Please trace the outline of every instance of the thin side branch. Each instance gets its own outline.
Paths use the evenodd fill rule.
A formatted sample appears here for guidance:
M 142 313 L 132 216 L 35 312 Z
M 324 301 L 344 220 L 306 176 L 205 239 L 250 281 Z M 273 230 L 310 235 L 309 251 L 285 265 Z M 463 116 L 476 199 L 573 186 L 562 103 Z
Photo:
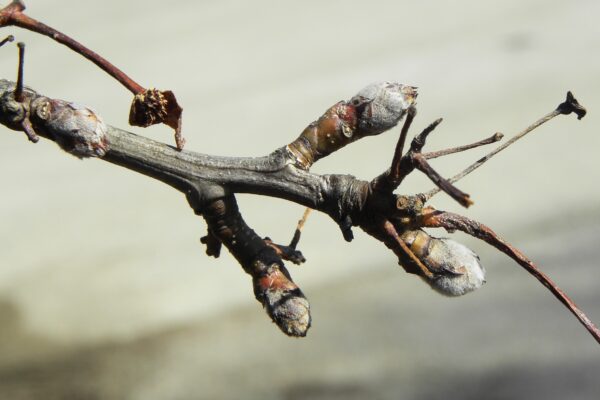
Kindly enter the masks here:
M 286 335 L 293 336 L 305 336 L 311 324 L 310 309 L 308 302 L 299 287 L 293 282 L 278 253 L 256 234 L 245 222 L 240 213 L 234 195 L 229 195 L 209 203 L 202 209 L 202 213 L 212 235 L 224 244 L 248 274 L 252 276 L 255 297 L 264 307 L 271 318 Z
M 560 104 L 556 109 L 539 119 L 509 140 L 501 145 L 491 152 L 448 180 L 450 183 L 454 183 L 461 179 L 481 166 L 495 155 L 508 147 L 535 129 L 559 115 L 567 115 L 573 113 L 577 115 L 578 119 L 582 119 L 586 114 L 586 109 L 574 98 L 573 94 L 569 91 L 564 102 Z M 429 199 L 440 192 L 440 188 L 436 188 L 424 194 L 425 199 Z
M 553 295 L 571 311 L 575 316 L 585 327 L 599 344 L 600 342 L 600 331 L 579 307 L 545 274 L 530 260 L 520 251 L 497 235 L 492 229 L 478 222 L 457 214 L 430 209 L 429 211 L 423 214 L 420 225 L 425 227 L 444 228 L 449 231 L 459 230 L 484 241 L 491 245 L 511 258 L 515 261 L 551 291 Z
M 408 132 L 417 112 L 414 106 L 409 109 L 405 122 L 403 125 L 399 139 L 398 139 L 391 166 L 390 171 L 390 179 L 394 181 L 399 180 L 402 173 L 401 170 L 401 162 L 403 154 L 403 150 Z
M 436 171 L 431 167 L 422 154 L 416 153 L 413 158 L 416 168 L 423 172 L 438 188 L 446 193 L 464 207 L 467 208 L 473 204 L 473 202 L 468 194 L 463 192 L 444 178 Z
M 12 25 L 35 32 L 48 37 L 78 53 L 92 62 L 119 82 L 132 93 L 135 94 L 143 92 L 145 89 L 126 74 L 107 60 L 101 56 L 70 37 L 47 25 L 28 16 L 24 13 L 25 7 L 23 1 L 16 0 L 0 11 L 0 26 L 8 26 Z
M 401 263 L 407 271 L 411 271 L 411 269 L 416 267 L 419 272 L 419 274 L 429 279 L 433 279 L 434 275 L 414 253 L 400 237 L 394 225 L 389 221 L 384 221 L 383 226 L 384 230 L 390 239 L 385 241 L 386 245 L 398 256 L 401 261 Z
M 503 137 L 503 133 L 496 133 L 488 138 L 474 143 L 462 146 L 451 148 L 446 149 L 433 152 L 423 153 L 424 159 L 432 159 L 468 150 L 500 141 Z
M 290 248 L 295 249 L 296 249 L 300 239 L 302 230 L 312 210 L 311 208 L 306 208 L 301 219 L 299 220 L 295 231 L 292 239 L 289 245 Z
M 133 126 L 147 127 L 156 124 L 163 123 L 173 128 L 176 145 L 179 150 L 183 149 L 185 140 L 181 132 L 182 128 L 182 108 L 178 103 L 173 92 L 169 90 L 161 91 L 153 88 L 147 89 L 140 85 L 121 70 L 104 58 L 72 38 L 45 24 L 30 17 L 24 13 L 25 6 L 22 0 L 14 0 L 12 3 L 0 10 L 0 27 L 15 26 L 35 32 L 48 37 L 65 46 L 89 60 L 120 83 L 134 95 L 130 110 L 129 123 Z

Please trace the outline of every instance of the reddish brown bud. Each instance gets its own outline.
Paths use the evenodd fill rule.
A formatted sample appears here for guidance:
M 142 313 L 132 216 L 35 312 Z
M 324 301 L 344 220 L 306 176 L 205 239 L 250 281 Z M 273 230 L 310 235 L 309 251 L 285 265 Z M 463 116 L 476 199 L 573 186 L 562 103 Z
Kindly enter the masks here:
M 294 142 L 288 145 L 288 149 L 293 155 L 299 167 L 309 169 L 313 163 L 350 143 L 367 136 L 376 135 L 393 128 L 413 105 L 417 95 L 416 88 L 409 86 L 391 82 L 379 82 L 370 85 L 363 89 L 349 101 L 340 101 L 327 110 L 318 120 L 311 123 Z
M 256 298 L 262 303 L 274 323 L 288 336 L 301 337 L 305 336 L 311 324 L 310 309 L 309 303 L 297 285 L 287 276 L 287 272 L 284 267 L 275 263 L 271 265 L 258 277 L 254 277 L 254 290 Z

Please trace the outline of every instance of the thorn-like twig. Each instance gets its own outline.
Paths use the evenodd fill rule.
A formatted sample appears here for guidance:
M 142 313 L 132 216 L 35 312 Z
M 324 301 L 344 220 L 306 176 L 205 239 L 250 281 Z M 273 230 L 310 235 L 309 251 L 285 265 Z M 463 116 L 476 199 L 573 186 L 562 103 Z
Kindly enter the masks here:
M 415 107 L 413 105 L 408 109 L 405 122 L 402 127 L 400 136 L 395 149 L 394 155 L 390 172 L 391 178 L 393 180 L 398 179 L 401 173 L 401 161 L 403 153 L 404 144 L 405 144 L 408 131 L 415 117 L 417 112 Z
M 312 210 L 312 209 L 307 207 L 304 212 L 302 217 L 298 222 L 297 226 L 292 239 L 289 245 L 290 248 L 295 249 L 296 249 L 299 242 L 301 236 L 301 232 Z
M 490 228 L 478 222 L 457 214 L 440 211 L 431 210 L 423 215 L 422 226 L 427 227 L 440 227 L 452 231 L 459 230 L 484 241 L 491 245 L 511 258 L 542 283 L 547 288 L 552 292 L 554 296 L 566 306 L 586 328 L 599 344 L 600 342 L 600 331 L 578 306 L 544 273 L 530 260 L 522 253 L 500 237 Z
M 423 153 L 424 158 L 428 160 L 468 150 L 500 141 L 504 135 L 498 132 L 490 137 L 474 143 L 462 146 L 455 147 L 437 151 L 433 152 Z
M 414 171 L 415 167 L 414 160 L 414 155 L 420 153 L 426 141 L 427 136 L 442 122 L 441 118 L 435 121 L 428 126 L 418 135 L 411 142 L 410 150 L 406 154 L 401 155 L 404 146 L 405 138 L 411 123 L 416 113 L 415 109 L 408 115 L 413 117 L 408 118 L 403 127 L 400 138 L 397 144 L 390 169 L 377 177 L 371 181 L 371 189 L 374 191 L 393 192 L 410 173 Z
M 19 102 L 23 102 L 24 70 L 24 60 L 25 44 L 22 42 L 17 43 L 18 49 L 18 66 L 17 81 L 14 93 L 15 100 Z
M 424 276 L 429 279 L 433 279 L 434 275 L 419 259 L 400 237 L 394 225 L 389 221 L 385 221 L 383 224 L 383 229 L 388 237 L 393 240 L 385 240 L 384 242 L 398 257 L 402 266 L 408 271 L 411 271 L 411 267 L 416 268 L 415 272 L 420 272 L 419 274 Z M 409 268 L 407 264 L 411 264 Z
M 14 100 L 21 104 L 24 100 L 23 92 L 24 84 L 24 64 L 25 44 L 22 42 L 17 43 L 18 49 L 18 65 L 17 80 L 13 94 Z M 34 129 L 30 121 L 26 115 L 25 115 L 20 124 L 29 141 L 36 143 L 40 140 Z
M 415 153 L 421 153 L 422 150 L 430 133 L 432 133 L 443 120 L 443 118 L 439 118 L 433 122 L 429 125 L 419 134 L 412 139 L 411 146 L 411 151 Z
M 444 178 L 431 167 L 422 153 L 422 150 L 426 143 L 428 137 L 444 119 L 439 118 L 427 126 L 421 133 L 414 137 L 411 143 L 410 150 L 403 157 L 398 157 L 399 151 L 401 152 L 403 143 L 402 136 L 406 135 L 410 122 L 408 119 L 402 131 L 401 139 L 398 143 L 391 168 L 373 180 L 370 185 L 373 191 L 383 191 L 392 192 L 398 187 L 405 177 L 409 175 L 415 168 L 420 170 L 427 176 L 440 188 L 466 208 L 473 204 L 469 195 L 461 191 Z
M 413 158 L 416 168 L 423 172 L 438 188 L 446 193 L 463 206 L 467 208 L 474 203 L 472 202 L 469 195 L 463 192 L 447 180 L 444 178 L 431 167 L 422 154 L 416 153 Z
M 561 103 L 556 109 L 539 119 L 509 140 L 498 147 L 488 154 L 469 166 L 465 169 L 448 180 L 451 184 L 461 179 L 478 168 L 491 158 L 517 141 L 535 129 L 559 115 L 564 114 L 576 113 L 579 120 L 585 116 L 586 112 L 585 108 L 579 104 L 570 91 L 569 93 L 568 91 L 565 102 Z M 438 187 L 424 194 L 425 198 L 429 199 L 440 191 Z

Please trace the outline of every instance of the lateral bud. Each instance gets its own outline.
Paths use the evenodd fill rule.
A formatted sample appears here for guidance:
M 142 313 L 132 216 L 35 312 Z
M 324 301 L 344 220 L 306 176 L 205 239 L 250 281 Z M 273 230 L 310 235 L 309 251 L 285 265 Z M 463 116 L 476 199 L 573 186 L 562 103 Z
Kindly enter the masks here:
M 453 240 L 446 238 L 435 238 L 420 230 L 406 231 L 401 237 L 405 242 L 431 273 L 430 277 L 419 274 L 433 289 L 444 295 L 454 297 L 464 295 L 481 287 L 485 282 L 485 268 L 481 265 L 479 257 L 471 250 L 465 246 Z
M 109 145 L 107 135 L 107 127 L 102 118 L 89 108 L 78 104 L 40 96 L 31 102 L 30 117 L 36 131 L 40 131 L 53 140 L 64 150 L 79 158 L 96 157 L 103 157 L 108 150 Z

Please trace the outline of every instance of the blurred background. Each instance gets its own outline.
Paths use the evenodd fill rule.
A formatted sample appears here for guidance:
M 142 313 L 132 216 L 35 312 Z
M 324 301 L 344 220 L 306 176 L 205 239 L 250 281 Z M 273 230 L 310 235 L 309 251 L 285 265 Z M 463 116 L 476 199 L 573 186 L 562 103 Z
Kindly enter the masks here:
M 226 251 L 218 260 L 207 257 L 199 241 L 207 229 L 179 193 L 155 181 L 98 160 L 77 161 L 46 140 L 32 146 L 24 135 L 0 128 L 0 244 L 0 399 L 403 399 L 590 399 L 600 391 L 600 360 L 597 343 L 546 289 L 507 257 L 464 235 L 455 236 L 479 254 L 488 271 L 487 284 L 478 292 L 456 299 L 440 297 L 415 277 L 405 274 L 386 247 L 356 230 L 353 243 L 345 243 L 337 227 L 327 217 L 312 213 L 299 245 L 309 262 L 289 269 L 311 302 L 314 323 L 306 339 L 288 339 L 273 325 L 253 297 L 249 278 Z M 74 37 L 114 63 L 144 86 L 173 89 L 184 108 L 183 130 L 189 150 L 222 155 L 261 156 L 291 141 L 329 106 L 376 80 L 393 80 L 419 87 L 419 114 L 413 127 L 417 131 L 439 116 L 445 119 L 427 144 L 430 150 L 477 141 L 498 131 L 510 136 L 559 105 L 568 89 L 591 111 L 581 122 L 572 116 L 556 118 L 458 183 L 476 202 L 467 212 L 442 194 L 431 201 L 438 208 L 460 212 L 486 223 L 532 258 L 598 323 L 600 319 L 600 193 L 599 184 L 600 34 L 597 21 L 600 3 L 594 0 L 477 2 L 376 1 L 161 1 L 46 2 L 27 0 L 27 14 Z M 14 28 L 2 29 L 27 44 L 24 82 L 44 94 L 93 106 L 108 123 L 172 144 L 172 132 L 163 126 L 143 130 L 126 126 L 131 94 L 90 63 L 50 39 Z M 348 173 L 368 180 L 389 166 L 398 131 L 361 141 L 316 164 L 315 173 Z M 244 218 L 260 234 L 287 243 L 304 209 L 296 204 L 258 196 L 238 196 Z M 481 149 L 435 161 L 436 170 L 449 177 L 490 150 Z M 14 44 L 0 49 L 0 77 L 15 79 L 18 53 Z M 415 173 L 401 189 L 407 194 L 427 190 L 432 184 Z

